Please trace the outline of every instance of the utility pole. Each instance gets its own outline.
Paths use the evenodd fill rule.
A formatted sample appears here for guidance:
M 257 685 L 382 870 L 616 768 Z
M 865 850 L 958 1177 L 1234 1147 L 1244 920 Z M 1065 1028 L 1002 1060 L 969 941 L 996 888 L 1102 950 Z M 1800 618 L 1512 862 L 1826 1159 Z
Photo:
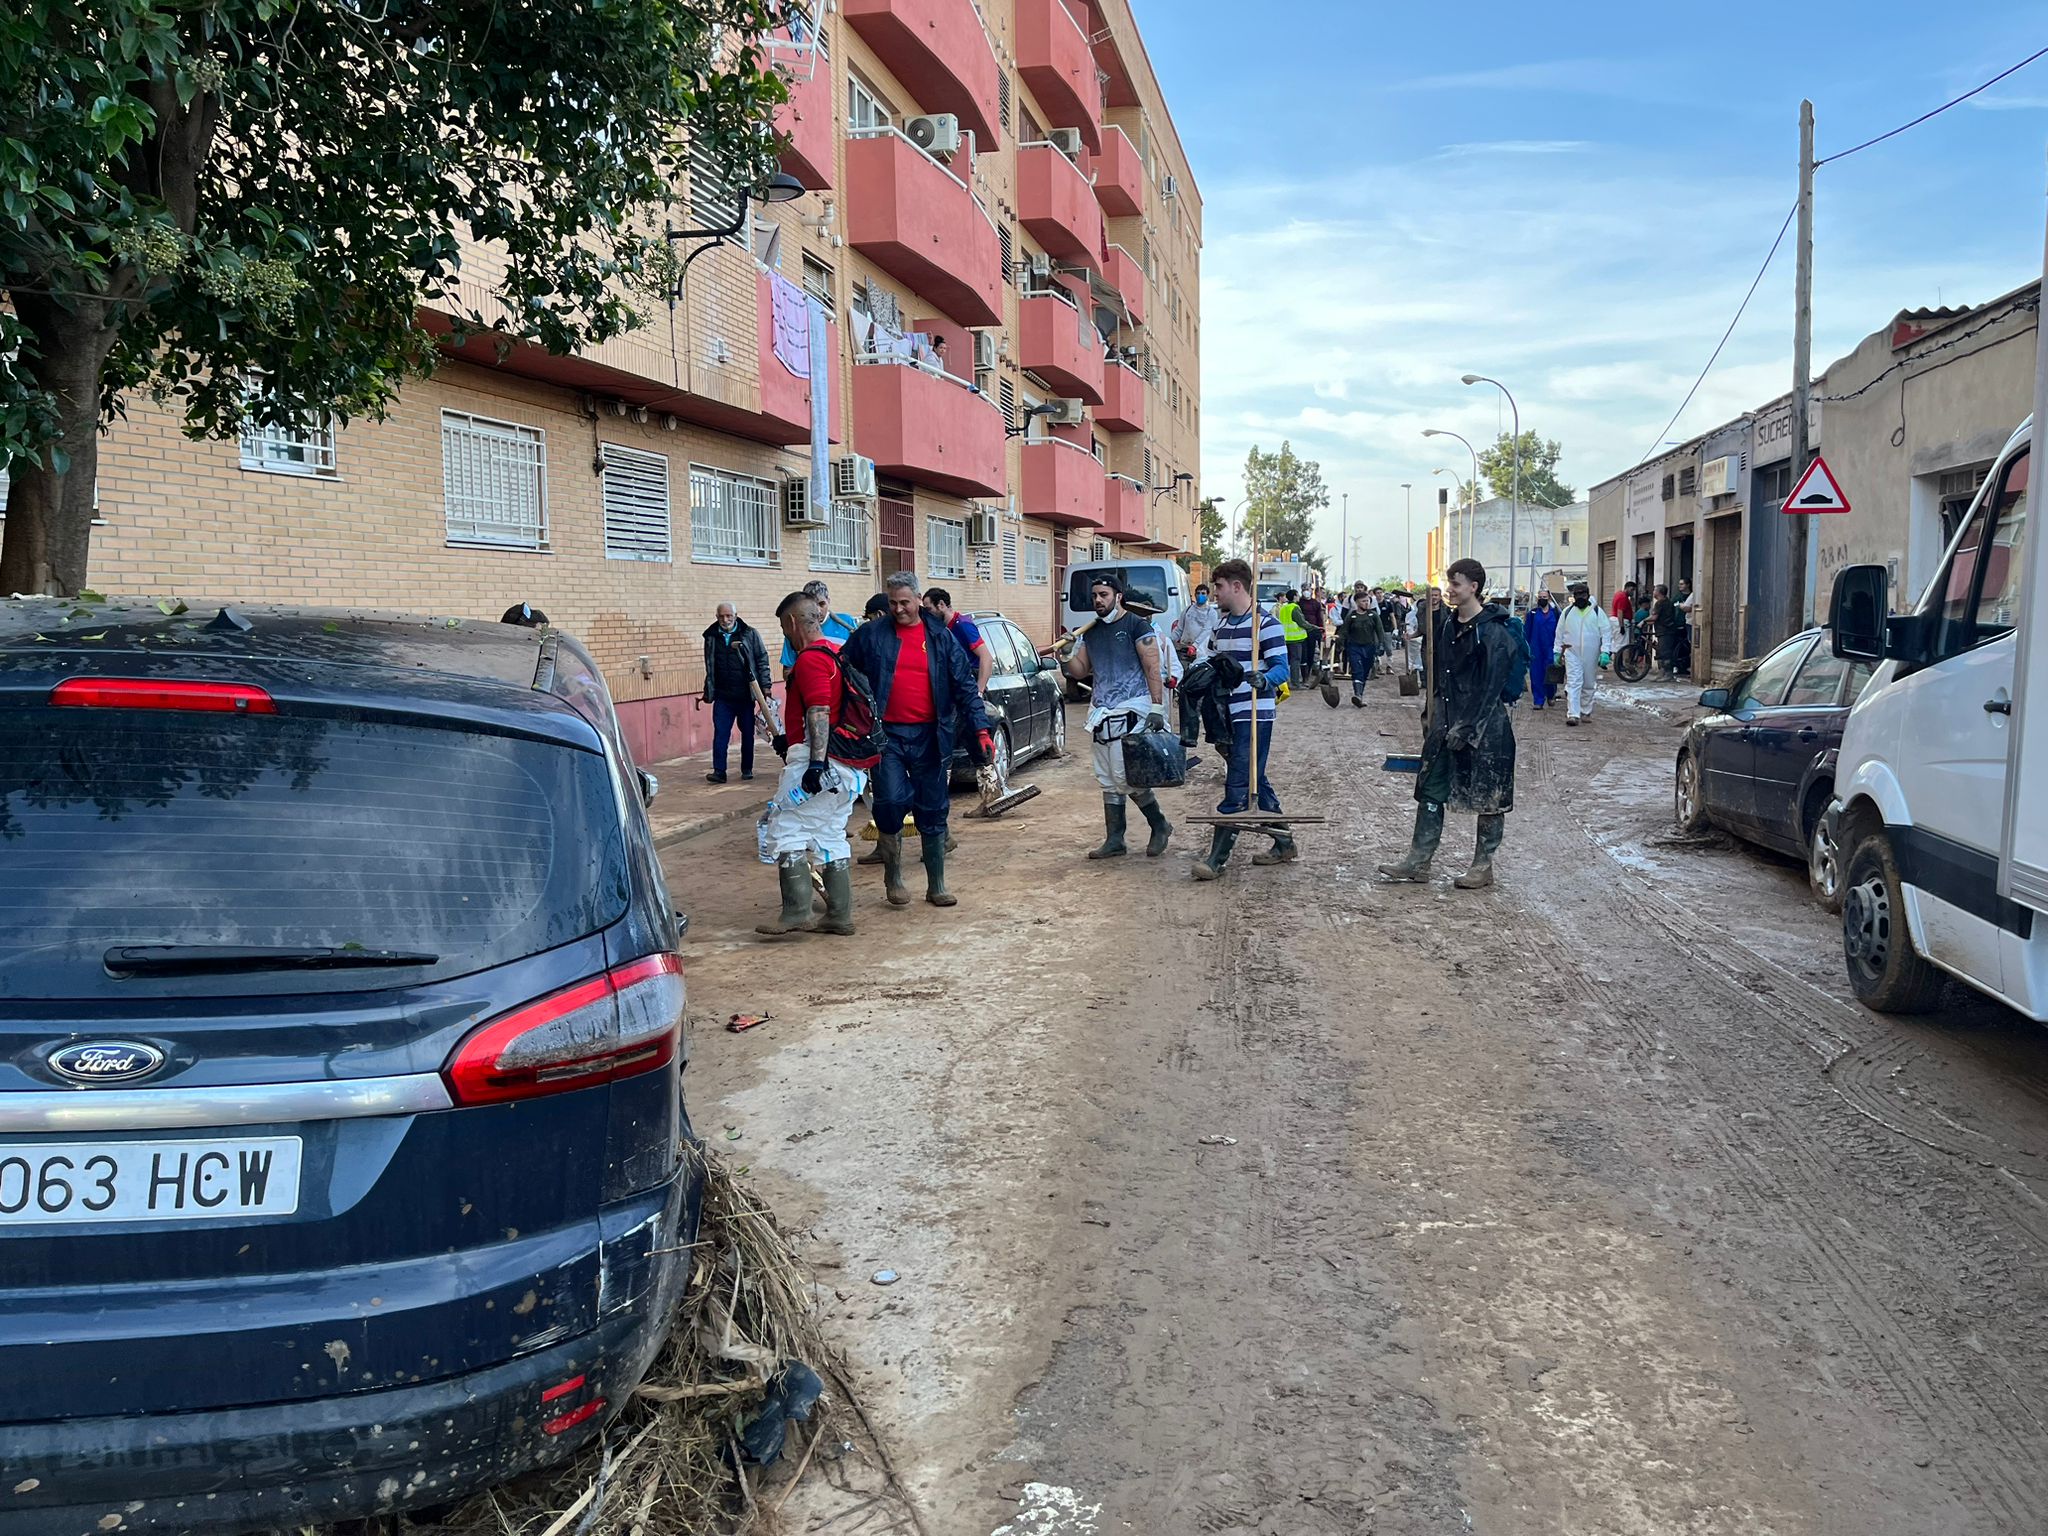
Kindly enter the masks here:
M 1811 100 L 1805 100 L 1800 108 L 1800 153 L 1795 286 L 1795 327 L 1793 357 L 1791 476 L 1795 485 L 1808 466 L 1811 449 L 1809 438 L 1812 302 L 1812 261 L 1814 145 L 1814 112 Z M 1812 515 L 1791 512 L 1786 565 L 1790 580 L 1784 616 L 1784 636 L 1796 634 L 1806 626 L 1808 597 L 1817 574 L 1812 568 L 1817 552 L 1811 537 Z

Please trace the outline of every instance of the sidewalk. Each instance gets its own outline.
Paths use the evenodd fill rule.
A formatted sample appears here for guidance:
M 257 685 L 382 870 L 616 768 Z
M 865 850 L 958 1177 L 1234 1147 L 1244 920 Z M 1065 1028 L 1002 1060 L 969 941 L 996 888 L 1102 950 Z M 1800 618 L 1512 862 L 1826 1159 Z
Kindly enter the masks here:
M 736 748 L 732 755 L 728 782 L 716 786 L 705 781 L 711 765 L 709 752 L 675 758 L 649 765 L 649 769 L 661 785 L 649 813 L 656 848 L 663 848 L 745 817 L 757 816 L 774 791 L 782 764 L 766 743 L 758 743 L 753 781 L 739 778 Z

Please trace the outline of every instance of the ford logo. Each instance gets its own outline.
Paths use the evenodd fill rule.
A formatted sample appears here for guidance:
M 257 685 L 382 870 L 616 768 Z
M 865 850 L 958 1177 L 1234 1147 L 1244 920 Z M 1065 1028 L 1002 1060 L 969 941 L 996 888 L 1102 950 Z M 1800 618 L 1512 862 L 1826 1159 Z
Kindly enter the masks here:
M 51 1052 L 46 1059 L 48 1067 L 59 1076 L 77 1083 L 124 1083 L 147 1077 L 161 1068 L 165 1060 L 165 1053 L 151 1045 L 125 1041 L 103 1041 L 70 1045 Z

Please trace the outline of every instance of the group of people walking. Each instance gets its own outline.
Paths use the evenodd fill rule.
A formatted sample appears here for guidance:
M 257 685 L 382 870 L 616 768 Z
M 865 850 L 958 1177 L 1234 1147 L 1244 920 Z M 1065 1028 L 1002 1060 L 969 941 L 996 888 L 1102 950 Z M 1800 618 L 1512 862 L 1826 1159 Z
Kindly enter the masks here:
M 1563 606 L 1543 592 L 1520 618 L 1485 597 L 1486 570 L 1470 558 L 1451 563 L 1443 593 L 1412 599 L 1355 585 L 1335 600 L 1293 593 L 1269 610 L 1257 601 L 1254 568 L 1237 559 L 1222 562 L 1170 627 L 1109 568 L 1091 577 L 1092 619 L 1054 649 L 1065 676 L 1092 689 L 1086 722 L 1102 807 L 1103 839 L 1085 855 L 1094 862 L 1126 857 L 1132 805 L 1144 821 L 1143 854 L 1163 856 L 1176 830 L 1159 798 L 1156 743 L 1169 735 L 1191 748 L 1205 728 L 1226 766 L 1207 851 L 1192 866 L 1195 880 L 1219 879 L 1245 831 L 1267 839 L 1254 865 L 1290 864 L 1301 853 L 1268 766 L 1287 686 L 1323 674 L 1323 636 L 1341 656 L 1357 709 L 1384 657 L 1417 672 L 1424 637 L 1434 650 L 1410 848 L 1377 870 L 1389 882 L 1426 881 L 1453 811 L 1477 816 L 1474 856 L 1454 885 L 1467 890 L 1488 887 L 1513 801 L 1516 743 L 1509 710 L 1526 674 L 1533 709 L 1551 708 L 1560 682 L 1569 726 L 1589 722 L 1619 625 L 1578 582 Z M 913 901 L 904 877 L 906 825 L 915 829 L 927 903 L 955 906 L 946 876 L 951 767 L 958 744 L 978 766 L 992 761 L 992 727 L 984 700 L 993 658 L 971 617 L 954 609 L 950 594 L 893 574 L 860 621 L 834 611 L 822 581 L 787 595 L 776 610 L 786 694 L 773 744 L 783 761 L 774 796 L 760 819 L 761 857 L 777 866 L 782 908 L 762 933 L 853 933 L 851 813 L 863 797 L 871 803 L 884 895 L 893 907 Z M 729 731 L 741 732 L 741 778 L 753 775 L 753 718 L 771 708 L 767 645 L 726 603 L 705 632 L 705 699 L 715 710 L 714 783 L 727 779 Z M 1179 689 L 1179 721 L 1169 727 L 1169 696 Z

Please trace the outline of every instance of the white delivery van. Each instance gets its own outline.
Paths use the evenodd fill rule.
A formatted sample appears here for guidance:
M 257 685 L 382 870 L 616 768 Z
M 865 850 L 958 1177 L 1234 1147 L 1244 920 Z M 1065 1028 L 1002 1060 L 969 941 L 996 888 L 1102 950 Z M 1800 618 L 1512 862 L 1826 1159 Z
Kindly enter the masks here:
M 1175 561 L 1163 557 L 1092 561 L 1068 566 L 1062 628 L 1070 632 L 1095 618 L 1091 590 L 1095 575 L 1105 570 L 1114 571 L 1122 580 L 1127 594 L 1141 597 L 1162 613 L 1168 626 L 1176 622 L 1190 601 L 1187 577 Z
M 2008 440 L 1926 589 L 1910 612 L 1892 614 L 1885 566 L 1850 566 L 1837 576 L 1830 610 L 1835 655 L 1879 664 L 1846 722 L 1827 825 L 1844 872 L 1843 919 L 1846 964 L 1855 993 L 1869 1006 L 1885 1012 L 1921 1012 L 1937 1002 L 1945 975 L 1953 975 L 2038 1020 L 2048 1021 L 2048 634 L 2048 604 L 2028 601 L 2048 560 L 2042 536 L 2028 540 L 2030 470 L 2037 453 L 2031 420 Z

